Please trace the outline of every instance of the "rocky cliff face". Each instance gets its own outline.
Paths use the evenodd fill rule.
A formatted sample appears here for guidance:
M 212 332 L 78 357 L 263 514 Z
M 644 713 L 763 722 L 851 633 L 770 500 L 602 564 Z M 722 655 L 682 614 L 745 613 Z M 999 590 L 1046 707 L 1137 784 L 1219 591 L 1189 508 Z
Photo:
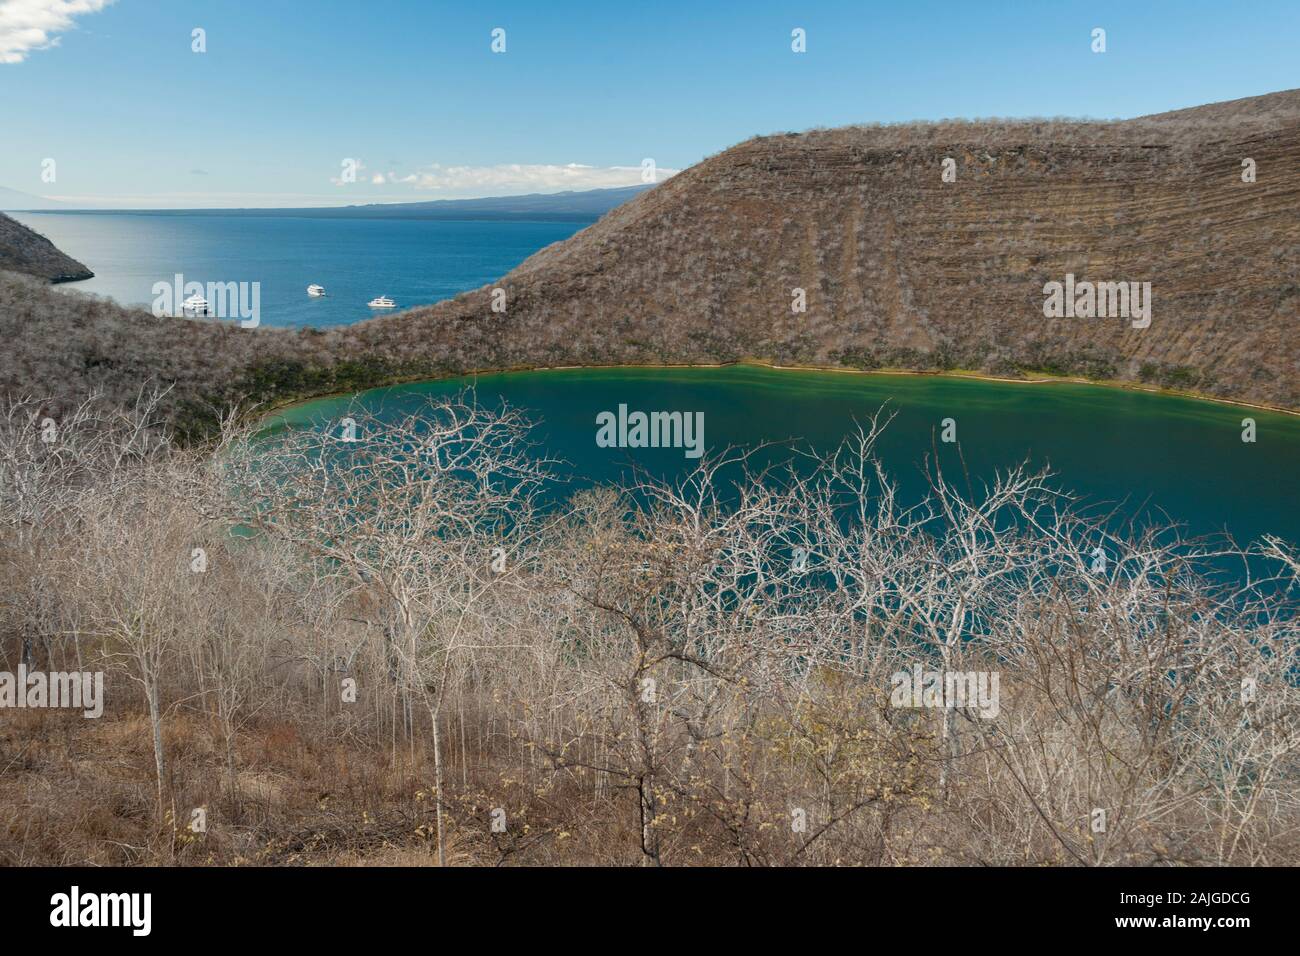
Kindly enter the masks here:
M 14 345 L 0 372 L 0 391 L 72 395 L 91 385 L 128 400 L 148 377 L 174 386 L 169 401 L 188 414 L 242 396 L 264 401 L 368 387 L 397 380 L 482 369 L 579 364 L 724 362 L 753 357 L 782 363 L 937 370 L 959 368 L 1004 375 L 1046 372 L 1169 386 L 1300 409 L 1300 90 L 1113 123 L 1002 121 L 849 128 L 762 137 L 728 149 L 628 202 L 570 239 L 542 250 L 500 281 L 439 304 L 338 329 L 293 331 L 163 319 L 78 296 L 55 294 L 15 277 L 0 281 L 0 338 Z M 1150 284 L 1150 325 L 1135 329 L 1132 317 L 1045 316 L 1045 284 L 1076 282 Z M 44 275 L 67 274 L 77 263 L 48 265 Z M 1255 181 L 1242 181 L 1246 159 Z M 944 181 L 945 159 L 956 179 Z M 807 309 L 795 311 L 800 289 Z
M 0 212 L 0 269 L 29 275 L 55 282 L 77 281 L 93 277 L 93 273 L 83 265 L 60 251 L 47 239 Z

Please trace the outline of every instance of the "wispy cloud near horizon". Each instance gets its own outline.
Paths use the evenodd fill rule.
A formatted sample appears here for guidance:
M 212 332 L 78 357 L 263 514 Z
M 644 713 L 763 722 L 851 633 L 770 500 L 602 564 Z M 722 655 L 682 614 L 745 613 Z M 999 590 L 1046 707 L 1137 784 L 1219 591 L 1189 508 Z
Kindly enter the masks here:
M 23 62 L 29 53 L 58 46 L 59 34 L 73 27 L 75 18 L 82 15 L 96 13 L 111 4 L 116 0 L 0 0 L 0 64 L 14 64 Z
M 571 163 L 567 164 L 501 164 L 486 166 L 446 166 L 434 163 L 412 173 L 382 172 L 367 172 L 363 163 L 358 169 L 366 174 L 360 178 L 371 185 L 403 185 L 421 192 L 436 192 L 440 198 L 470 198 L 565 191 L 577 191 L 638 185 L 643 182 L 641 166 L 616 166 L 602 167 Z M 655 170 L 655 181 L 662 181 L 679 171 L 658 166 Z M 340 178 L 333 178 L 334 185 L 345 185 Z

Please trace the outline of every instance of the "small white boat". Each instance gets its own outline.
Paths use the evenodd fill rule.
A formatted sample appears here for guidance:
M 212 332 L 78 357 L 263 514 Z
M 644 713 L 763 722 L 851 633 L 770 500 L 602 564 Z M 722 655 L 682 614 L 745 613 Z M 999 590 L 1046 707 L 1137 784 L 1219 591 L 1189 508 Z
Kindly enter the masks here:
M 369 301 L 368 306 L 372 308 L 395 308 L 396 304 L 392 299 L 386 296 L 381 296 Z
M 196 293 L 183 301 L 182 306 L 183 311 L 207 314 L 208 308 L 208 302 L 203 296 Z
M 312 297 L 322 297 L 326 296 L 326 291 L 324 287 L 318 284 L 312 284 L 307 287 L 307 294 Z

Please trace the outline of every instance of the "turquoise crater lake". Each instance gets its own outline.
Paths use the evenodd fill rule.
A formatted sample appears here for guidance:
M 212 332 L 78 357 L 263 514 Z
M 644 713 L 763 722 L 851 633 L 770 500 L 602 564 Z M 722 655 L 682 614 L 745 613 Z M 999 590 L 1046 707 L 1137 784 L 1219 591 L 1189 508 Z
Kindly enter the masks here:
M 936 449 L 947 473 L 958 476 L 963 462 L 976 481 L 1024 461 L 1053 467 L 1059 487 L 1079 494 L 1083 506 L 1119 505 L 1122 513 L 1143 522 L 1178 523 L 1192 536 L 1228 532 L 1244 545 L 1268 533 L 1300 543 L 1300 478 L 1300 417 L 1167 395 L 1073 383 L 1008 383 L 950 377 L 839 373 L 732 366 L 720 368 L 640 368 L 572 369 L 491 374 L 398 386 L 300 404 L 276 416 L 290 426 L 322 425 L 345 415 L 352 401 L 383 416 L 411 412 L 431 396 L 450 395 L 471 386 L 483 404 L 507 403 L 529 411 L 541 449 L 568 462 L 561 470 L 576 486 L 612 481 L 627 473 L 631 459 L 659 476 L 679 475 L 696 464 L 679 449 L 630 449 L 597 447 L 597 415 L 619 410 L 702 412 L 706 450 L 795 440 L 828 450 L 883 405 L 895 416 L 877 448 L 905 497 L 919 497 L 926 485 L 920 470 L 926 454 Z M 958 445 L 938 442 L 945 417 L 956 421 Z M 1242 419 L 1256 421 L 1257 441 L 1242 442 Z

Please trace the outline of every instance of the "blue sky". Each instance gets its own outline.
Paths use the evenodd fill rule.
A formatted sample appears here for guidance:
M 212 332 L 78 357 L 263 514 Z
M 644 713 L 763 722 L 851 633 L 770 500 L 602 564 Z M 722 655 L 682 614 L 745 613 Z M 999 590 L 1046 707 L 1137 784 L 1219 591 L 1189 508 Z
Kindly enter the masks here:
M 518 193 L 638 182 L 645 157 L 667 170 L 683 168 L 755 134 L 857 123 L 986 116 L 1127 117 L 1299 86 L 1300 3 L 1290 0 L 1250 2 L 888 2 L 630 2 L 367 0 L 0 0 L 0 186 L 77 202 L 141 207 L 321 205 Z M 336 183 L 348 158 L 361 161 L 357 182 Z M 1107 53 L 1090 51 L 1092 28 L 1107 30 Z M 791 52 L 791 29 L 807 30 L 807 53 Z M 206 30 L 207 52 L 193 53 L 191 35 L 196 26 Z M 491 30 L 506 30 L 506 53 L 491 52 Z M 55 159 L 55 182 L 41 181 L 42 160 Z

